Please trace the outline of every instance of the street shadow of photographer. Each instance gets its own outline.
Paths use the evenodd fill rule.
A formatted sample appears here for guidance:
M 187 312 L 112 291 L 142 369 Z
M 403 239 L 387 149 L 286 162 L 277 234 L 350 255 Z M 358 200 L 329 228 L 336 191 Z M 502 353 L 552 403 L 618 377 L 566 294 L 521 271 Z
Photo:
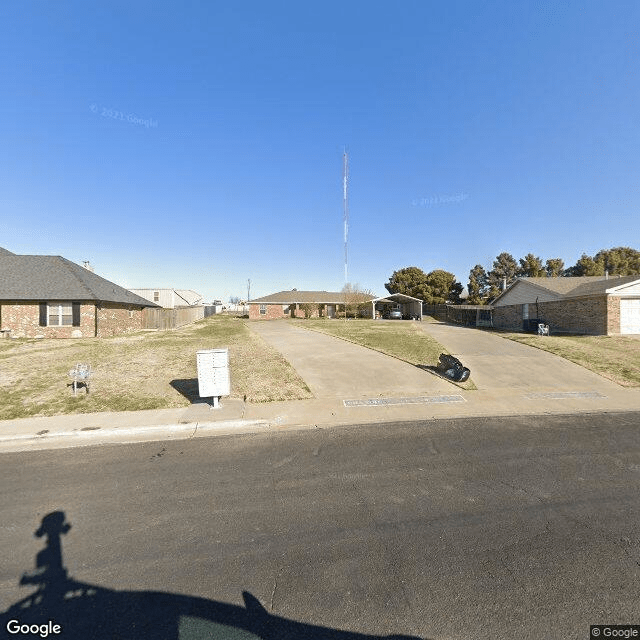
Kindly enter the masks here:
M 242 592 L 244 607 L 202 598 L 154 591 L 117 591 L 77 581 L 69 577 L 63 564 L 61 539 L 71 528 L 63 511 L 54 511 L 43 518 L 34 536 L 46 539 L 46 547 L 36 554 L 35 570 L 22 576 L 19 584 L 35 586 L 37 590 L 0 613 L 0 627 L 12 634 L 79 640 L 192 640 L 208 638 L 219 640 L 374 640 L 382 638 L 389 640 L 421 640 L 412 636 L 374 636 L 303 623 L 270 614 L 255 596 L 246 591 Z

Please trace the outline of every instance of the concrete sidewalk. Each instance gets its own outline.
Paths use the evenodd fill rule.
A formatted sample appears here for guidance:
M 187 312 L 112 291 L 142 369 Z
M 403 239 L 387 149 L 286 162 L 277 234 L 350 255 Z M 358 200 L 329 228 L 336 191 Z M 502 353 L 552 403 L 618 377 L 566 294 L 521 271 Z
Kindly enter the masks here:
M 452 384 L 445 394 L 402 395 L 347 399 L 329 398 L 257 404 L 246 404 L 238 399 L 222 398 L 220 409 L 212 409 L 210 404 L 195 404 L 182 409 L 151 410 L 135 412 L 102 413 L 30 418 L 0 422 L 0 452 L 27 451 L 108 444 L 189 439 L 217 435 L 244 434 L 268 431 L 279 432 L 293 429 L 328 428 L 359 424 L 485 416 L 526 415 L 555 414 L 640 411 L 640 389 L 618 389 L 602 391 L 524 392 L 520 390 L 462 391 Z

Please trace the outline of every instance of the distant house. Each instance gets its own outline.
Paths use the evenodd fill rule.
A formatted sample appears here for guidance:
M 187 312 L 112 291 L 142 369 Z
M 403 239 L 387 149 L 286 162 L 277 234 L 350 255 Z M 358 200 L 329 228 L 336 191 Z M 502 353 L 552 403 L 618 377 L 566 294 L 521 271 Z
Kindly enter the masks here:
M 640 275 L 617 277 L 597 276 L 583 277 L 519 278 L 491 303 L 494 327 L 509 329 L 526 330 L 540 320 L 550 325 L 552 331 L 599 335 L 628 334 L 640 334 Z
M 309 305 L 312 317 L 334 317 L 339 310 L 344 310 L 345 302 L 345 294 L 341 292 L 313 291 L 300 291 L 295 289 L 288 291 L 283 291 L 249 301 L 249 319 L 263 319 L 267 320 L 288 317 L 305 318 L 304 306 Z M 366 294 L 350 294 L 348 304 L 371 302 L 374 296 Z
M 60 256 L 17 255 L 0 248 L 0 329 L 3 335 L 9 334 L 13 337 L 103 337 L 141 330 L 143 308 L 158 306 L 123 288 Z
M 128 290 L 133 293 L 164 308 L 173 308 L 187 306 L 197 306 L 202 304 L 203 298 L 200 294 L 192 290 L 187 290 L 167 288 L 137 288 Z

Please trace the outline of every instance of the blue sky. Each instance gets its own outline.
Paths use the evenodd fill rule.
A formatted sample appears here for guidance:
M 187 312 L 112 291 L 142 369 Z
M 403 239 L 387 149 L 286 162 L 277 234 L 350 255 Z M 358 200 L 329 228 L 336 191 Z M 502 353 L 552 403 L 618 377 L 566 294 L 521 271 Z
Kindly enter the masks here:
M 77 262 L 90 259 L 97 273 L 124 286 L 192 288 L 209 299 L 246 296 L 249 278 L 252 298 L 290 288 L 338 290 L 343 286 L 342 152 L 349 153 L 349 280 L 382 295 L 392 271 L 408 266 L 452 271 L 465 286 L 473 265 L 489 267 L 497 254 L 507 250 L 517 259 L 530 252 L 545 258 L 561 257 L 569 267 L 583 254 L 621 245 L 640 249 L 640 226 L 640 4 L 636 2 L 388 1 L 259 2 L 25 1 L 0 4 L 0 245 L 16 253 L 62 255 Z

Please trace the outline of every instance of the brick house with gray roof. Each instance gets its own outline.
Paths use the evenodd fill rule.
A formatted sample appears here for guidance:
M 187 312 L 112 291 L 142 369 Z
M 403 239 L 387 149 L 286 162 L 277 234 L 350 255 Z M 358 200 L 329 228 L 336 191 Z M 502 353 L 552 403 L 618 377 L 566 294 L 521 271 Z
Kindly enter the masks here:
M 622 276 L 544 277 L 519 278 L 491 303 L 494 327 L 506 329 L 526 330 L 529 324 L 536 325 L 538 319 L 550 325 L 551 331 L 595 335 L 640 334 L 640 275 Z
M 305 318 L 304 305 L 312 305 L 312 317 L 334 317 L 339 309 L 344 310 L 345 300 L 345 293 L 341 292 L 313 291 L 300 291 L 295 289 L 288 291 L 283 291 L 249 301 L 249 319 L 279 319 L 287 317 Z M 348 298 L 348 304 L 354 304 L 370 302 L 375 296 L 362 293 L 349 293 Z
M 102 337 L 137 331 L 142 328 L 143 308 L 159 306 L 60 256 L 18 255 L 0 247 L 0 332 L 11 337 L 77 338 L 82 337 Z

